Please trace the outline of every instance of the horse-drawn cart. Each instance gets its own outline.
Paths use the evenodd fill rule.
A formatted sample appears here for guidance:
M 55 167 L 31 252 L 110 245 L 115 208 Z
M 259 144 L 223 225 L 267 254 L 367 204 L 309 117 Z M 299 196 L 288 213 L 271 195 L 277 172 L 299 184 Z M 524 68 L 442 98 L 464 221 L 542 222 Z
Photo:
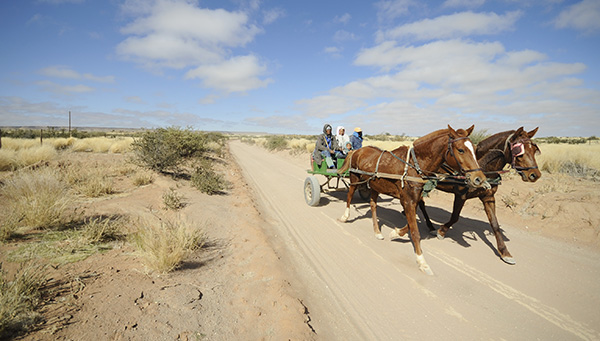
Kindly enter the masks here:
M 306 203 L 310 206 L 317 206 L 320 201 L 321 193 L 325 193 L 328 191 L 340 190 L 340 184 L 343 184 L 346 190 L 350 187 L 347 181 L 349 177 L 349 172 L 347 171 L 341 174 L 338 174 L 338 169 L 342 168 L 345 159 L 337 159 L 337 168 L 329 169 L 325 161 L 319 165 L 311 158 L 311 169 L 307 170 L 307 173 L 312 174 L 305 179 L 304 186 L 304 195 Z M 366 184 L 358 186 L 358 190 L 360 198 L 366 201 L 370 196 L 370 191 Z M 326 179 L 325 183 L 321 184 L 315 175 L 323 175 Z

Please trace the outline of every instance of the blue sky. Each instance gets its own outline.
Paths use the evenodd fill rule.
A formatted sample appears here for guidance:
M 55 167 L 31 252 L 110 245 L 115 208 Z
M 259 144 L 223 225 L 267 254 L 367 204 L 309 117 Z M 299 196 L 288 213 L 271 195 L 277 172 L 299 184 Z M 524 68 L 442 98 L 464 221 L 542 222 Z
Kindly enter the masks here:
M 8 0 L 0 2 L 0 126 L 67 126 L 70 110 L 74 126 L 144 128 L 179 126 L 205 130 L 307 134 L 320 134 L 323 124 L 344 125 L 349 130 L 359 125 L 366 134 L 390 133 L 417 136 L 451 125 L 455 128 L 475 127 L 492 133 L 524 126 L 529 130 L 539 126 L 539 136 L 600 136 L 600 1 L 522 0 L 457 0 L 435 1 L 399 0 L 363 1 L 314 0 L 295 1 L 249 0 L 182 1 L 174 0 Z

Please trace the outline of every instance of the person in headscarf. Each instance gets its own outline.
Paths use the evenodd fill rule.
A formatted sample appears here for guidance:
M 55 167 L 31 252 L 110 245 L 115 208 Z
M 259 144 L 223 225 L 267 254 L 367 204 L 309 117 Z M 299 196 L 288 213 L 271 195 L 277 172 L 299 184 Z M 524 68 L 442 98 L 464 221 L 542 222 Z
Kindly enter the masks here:
M 324 157 L 328 167 L 329 168 L 335 168 L 335 164 L 333 162 L 332 155 L 334 155 L 337 150 L 340 150 L 340 147 L 338 146 L 336 138 L 332 134 L 332 128 L 330 124 L 325 124 L 323 128 L 323 133 L 318 136 L 315 146 L 315 149 L 313 153 L 313 157 L 316 163 L 320 165 Z
M 346 144 L 350 141 L 349 136 L 345 134 L 345 128 L 342 126 L 338 126 L 336 130 L 336 138 L 339 146 L 341 150 L 340 151 L 336 151 L 336 157 L 339 158 L 345 158 L 347 154 L 347 152 L 345 152 L 345 148 Z
M 360 127 L 356 127 L 351 137 L 350 136 L 350 141 L 352 145 L 352 149 L 354 150 L 358 149 L 362 147 L 363 138 L 362 134 L 362 130 Z

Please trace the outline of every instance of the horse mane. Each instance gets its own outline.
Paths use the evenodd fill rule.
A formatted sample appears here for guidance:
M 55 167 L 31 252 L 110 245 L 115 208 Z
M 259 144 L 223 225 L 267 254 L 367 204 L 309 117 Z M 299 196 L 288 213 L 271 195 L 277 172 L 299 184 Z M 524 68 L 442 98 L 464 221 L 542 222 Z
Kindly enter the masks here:
M 502 169 L 505 163 L 504 154 L 502 150 L 496 149 L 491 149 L 481 157 L 478 160 L 479 165 L 481 166 L 484 172 L 488 172 L 495 171 Z
M 485 154 L 492 149 L 500 149 L 502 152 L 504 149 L 504 144 L 509 135 L 517 131 L 515 130 L 506 131 L 497 133 L 479 142 L 476 146 L 476 154 L 479 159 Z

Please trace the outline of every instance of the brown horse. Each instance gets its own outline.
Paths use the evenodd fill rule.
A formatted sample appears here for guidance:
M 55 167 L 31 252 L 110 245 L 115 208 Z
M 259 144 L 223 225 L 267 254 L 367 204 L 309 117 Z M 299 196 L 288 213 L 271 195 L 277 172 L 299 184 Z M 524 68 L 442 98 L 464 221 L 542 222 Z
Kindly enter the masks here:
M 461 168 L 466 177 L 466 182 L 473 187 L 489 187 L 484 174 L 477 163 L 473 146 L 468 137 L 473 130 L 474 125 L 466 130 L 460 129 L 456 131 L 448 125 L 448 129 L 439 130 L 415 140 L 412 148 L 402 146 L 390 152 L 381 150 L 375 147 L 364 147 L 349 153 L 343 166 L 338 172 L 343 173 L 350 169 L 350 185 L 345 213 L 339 220 L 345 222 L 349 219 L 351 199 L 357 186 L 366 183 L 371 190 L 370 205 L 372 215 L 374 232 L 378 239 L 383 239 L 377 219 L 376 209 L 379 192 L 399 199 L 404 209 L 408 225 L 402 229 L 404 235 L 409 228 L 419 268 L 429 275 L 433 273 L 424 258 L 420 244 L 420 236 L 416 220 L 416 208 L 421 198 L 426 181 L 424 180 L 440 167 L 446 161 L 451 160 Z M 399 228 L 392 234 L 398 235 Z
M 530 140 L 537 133 L 538 127 L 528 133 L 521 127 L 517 129 L 498 133 L 483 140 L 477 145 L 476 154 L 478 161 L 492 186 L 491 189 L 471 188 L 460 184 L 441 181 L 436 188 L 446 192 L 455 194 L 452 214 L 450 220 L 438 229 L 436 235 L 442 240 L 451 226 L 458 221 L 462 209 L 466 200 L 477 197 L 481 200 L 496 239 L 498 251 L 502 260 L 511 265 L 516 263 L 505 245 L 502 234 L 500 230 L 495 211 L 495 194 L 501 179 L 499 172 L 503 170 L 506 164 L 510 164 L 521 176 L 524 182 L 535 182 L 542 176 L 536 162 L 535 155 L 540 149 Z M 453 169 L 457 169 L 458 165 L 452 164 L 453 160 L 449 160 L 438 172 L 452 173 Z M 423 201 L 420 201 L 419 206 L 431 231 L 435 231 L 427 213 Z

